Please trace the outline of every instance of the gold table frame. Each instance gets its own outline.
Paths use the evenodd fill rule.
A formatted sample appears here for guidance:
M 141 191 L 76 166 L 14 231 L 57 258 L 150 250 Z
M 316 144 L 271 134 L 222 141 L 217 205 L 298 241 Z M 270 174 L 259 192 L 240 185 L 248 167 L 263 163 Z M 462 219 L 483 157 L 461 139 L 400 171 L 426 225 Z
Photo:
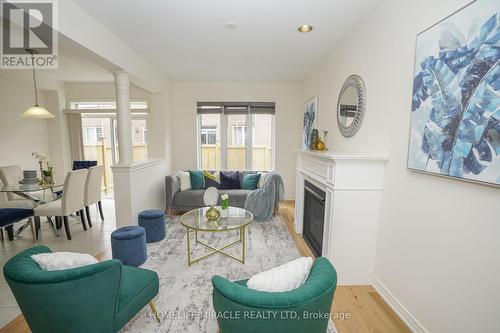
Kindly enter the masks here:
M 245 264 L 246 246 L 246 228 L 254 219 L 253 214 L 244 209 L 236 207 L 230 206 L 226 216 L 216 221 L 207 221 L 205 214 L 208 207 L 204 207 L 192 210 L 181 216 L 181 223 L 186 229 L 187 251 L 187 262 L 189 266 L 206 258 L 212 255 L 219 253 Z M 218 232 L 230 232 L 233 231 L 238 231 L 238 238 L 231 242 L 220 247 L 213 246 L 205 241 L 199 239 L 198 232 L 207 232 L 211 233 Z M 195 247 L 198 243 L 211 251 L 197 258 L 193 258 L 191 238 L 194 231 Z M 241 243 L 242 249 L 241 257 L 229 253 L 223 250 Z M 185 222 L 182 218 L 186 218 Z
M 219 253 L 229 257 L 240 262 L 244 264 L 245 262 L 245 245 L 246 225 L 245 225 L 237 229 L 207 230 L 200 230 L 186 226 L 187 248 L 187 252 L 188 266 L 200 261 L 214 254 Z M 226 232 L 233 231 L 235 230 L 239 230 L 239 239 L 223 246 L 219 248 L 214 247 L 199 239 L 198 236 L 198 232 Z M 195 244 L 200 244 L 212 250 L 212 251 L 202 256 L 195 259 L 191 259 L 191 254 L 190 237 L 192 231 L 195 235 Z M 243 244 L 242 245 L 242 254 L 241 258 L 235 256 L 224 251 L 222 251 L 226 249 L 239 243 Z

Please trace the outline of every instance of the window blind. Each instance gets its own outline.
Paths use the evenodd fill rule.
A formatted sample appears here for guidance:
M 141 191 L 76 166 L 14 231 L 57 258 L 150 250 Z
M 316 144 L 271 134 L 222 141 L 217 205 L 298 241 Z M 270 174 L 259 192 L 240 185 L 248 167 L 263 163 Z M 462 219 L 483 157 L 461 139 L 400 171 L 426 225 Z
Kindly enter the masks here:
M 275 102 L 197 102 L 197 113 L 200 114 L 268 114 L 275 115 Z

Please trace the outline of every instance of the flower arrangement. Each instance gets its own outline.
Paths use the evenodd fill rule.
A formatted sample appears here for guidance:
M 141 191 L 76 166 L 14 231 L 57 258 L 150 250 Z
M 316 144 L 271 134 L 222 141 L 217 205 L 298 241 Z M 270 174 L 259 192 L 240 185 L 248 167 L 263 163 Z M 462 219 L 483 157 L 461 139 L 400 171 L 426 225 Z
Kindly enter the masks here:
M 228 209 L 229 199 L 228 195 L 227 194 L 223 194 L 222 196 L 221 194 L 221 207 L 223 210 L 227 210 Z
M 40 185 L 52 184 L 53 182 L 53 169 L 50 165 L 50 163 L 47 158 L 45 154 L 38 152 L 32 152 L 32 156 L 38 161 L 41 175 Z M 43 168 L 43 164 L 45 161 L 46 169 Z

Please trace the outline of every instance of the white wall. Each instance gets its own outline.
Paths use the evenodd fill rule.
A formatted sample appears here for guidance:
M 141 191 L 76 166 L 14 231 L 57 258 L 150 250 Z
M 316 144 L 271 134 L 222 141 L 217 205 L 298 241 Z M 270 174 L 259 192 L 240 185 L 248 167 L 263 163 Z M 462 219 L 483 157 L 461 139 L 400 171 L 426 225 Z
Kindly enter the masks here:
M 197 164 L 196 158 L 197 134 L 196 102 L 201 101 L 276 101 L 275 132 L 275 169 L 280 172 L 284 179 L 285 185 L 285 195 L 287 199 L 293 199 L 295 191 L 295 155 L 293 150 L 300 147 L 301 139 L 301 115 L 302 109 L 299 83 L 233 83 L 173 82 L 173 104 L 172 111 L 174 163 L 174 170 L 189 169 L 196 168 Z
M 38 170 L 38 165 L 31 155 L 32 151 L 40 151 L 49 154 L 49 146 L 47 122 L 52 120 L 22 118 L 20 115 L 34 103 L 34 93 L 32 88 L 20 83 L 0 77 L 0 166 L 13 165 L 20 165 L 22 169 L 34 169 Z M 38 104 L 44 105 L 43 95 Z
M 39 97 L 39 103 L 57 117 L 50 119 L 39 119 L 21 118 L 21 113 L 34 104 L 34 92 L 31 79 L 27 80 L 26 76 L 31 74 L 24 71 L 5 70 L 0 73 L 0 108 L 1 112 L 0 125 L 0 165 L 20 165 L 22 169 L 39 169 L 38 165 L 31 155 L 32 151 L 38 151 L 46 154 L 54 168 L 55 176 L 58 180 L 63 180 L 69 163 L 69 152 L 65 149 L 67 134 L 66 129 L 61 130 L 61 124 L 65 123 L 65 117 L 61 114 L 64 107 L 64 88 L 60 83 L 46 78 L 40 74 L 38 79 Z
M 411 103 L 415 38 L 416 34 L 465 5 L 469 0 L 413 1 L 391 0 L 382 5 L 342 42 L 336 46 L 336 50 L 303 85 L 303 99 L 316 94 L 320 95 L 320 122 L 334 132 L 329 145 L 335 150 L 358 152 L 388 153 L 392 156 L 386 170 L 376 261 L 375 276 L 428 332 L 500 332 L 500 317 L 498 313 L 500 270 L 500 220 L 496 211 L 500 201 L 500 189 L 410 172 L 406 168 L 406 162 Z M 345 78 L 352 73 L 360 74 L 366 82 L 368 99 L 366 119 L 358 135 L 350 140 L 341 136 L 336 125 L 335 110 L 339 91 Z

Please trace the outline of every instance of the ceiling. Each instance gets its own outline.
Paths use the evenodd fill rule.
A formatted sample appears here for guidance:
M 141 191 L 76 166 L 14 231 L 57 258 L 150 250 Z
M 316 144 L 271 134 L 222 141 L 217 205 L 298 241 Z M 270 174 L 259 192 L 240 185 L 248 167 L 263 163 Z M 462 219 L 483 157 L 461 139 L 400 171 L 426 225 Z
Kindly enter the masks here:
M 251 81 L 274 82 L 299 82 L 328 55 L 335 43 L 352 29 L 376 4 L 376 0 L 174 0 L 151 0 L 147 1 L 129 0 L 74 0 L 77 4 L 129 45 L 139 54 L 163 71 L 171 80 L 186 81 Z M 315 30 L 306 34 L 299 33 L 296 28 L 303 24 L 311 24 Z M 225 23 L 236 23 L 237 27 L 234 31 L 226 29 Z

